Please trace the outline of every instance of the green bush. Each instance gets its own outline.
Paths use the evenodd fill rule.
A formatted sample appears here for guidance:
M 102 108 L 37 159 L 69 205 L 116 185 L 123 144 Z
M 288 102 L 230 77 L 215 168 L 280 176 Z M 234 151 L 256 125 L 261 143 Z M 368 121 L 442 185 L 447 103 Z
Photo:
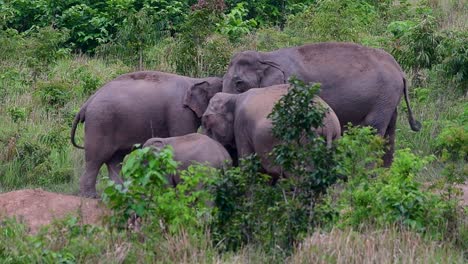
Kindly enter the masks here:
M 39 186 L 45 188 L 65 183 L 70 183 L 73 179 L 73 169 L 67 147 L 68 141 L 68 130 L 62 126 L 52 126 L 46 131 L 42 132 L 36 128 L 32 131 L 26 125 L 22 125 L 15 134 L 10 137 L 6 148 L 5 157 L 8 162 L 0 165 L 0 173 L 4 176 L 0 178 L 0 184 L 6 190 L 10 190 L 28 186 Z
M 196 10 L 190 13 L 185 23 L 181 27 L 181 33 L 177 38 L 173 46 L 168 50 L 169 56 L 168 60 L 178 74 L 195 77 L 206 76 L 207 73 L 203 72 L 203 66 L 204 56 L 209 56 L 215 59 L 217 54 L 208 54 L 202 52 L 207 41 L 215 30 L 215 25 L 220 19 L 220 14 L 215 11 L 207 9 L 202 9 L 200 10 Z M 221 51 L 221 55 L 226 51 L 228 47 L 224 47 L 224 50 L 211 50 L 214 51 Z M 225 58 L 225 55 L 220 56 Z
M 99 46 L 97 50 L 98 55 L 106 57 L 116 56 L 128 65 L 134 66 L 138 65 L 138 70 L 143 70 L 145 62 L 152 58 L 146 58 L 144 54 L 144 50 L 154 45 L 167 35 L 163 26 L 157 17 L 151 15 L 147 9 L 143 9 L 138 12 L 129 16 L 117 30 L 115 39 L 106 44 Z
M 48 110 L 57 109 L 63 107 L 67 102 L 71 100 L 70 84 L 62 81 L 50 81 L 48 82 L 41 82 L 37 83 L 37 88 L 35 93 L 44 107 Z
M 437 55 L 437 48 L 441 40 L 440 36 L 437 31 L 437 27 L 438 25 L 436 19 L 430 15 L 424 15 L 417 20 L 415 25 L 411 22 L 400 22 L 400 31 L 396 30 L 397 27 L 395 23 L 390 25 L 390 29 L 394 34 L 394 42 L 391 53 L 404 69 L 409 70 L 415 75 L 413 81 L 416 86 L 421 84 L 421 80 L 420 71 L 423 69 L 429 69 L 439 63 L 439 58 Z
M 137 149 L 127 156 L 122 167 L 122 174 L 124 178 L 123 186 L 108 180 L 108 186 L 104 189 L 103 199 L 114 212 L 113 221 L 117 226 L 124 226 L 130 218 L 135 220 L 139 218 L 145 227 L 154 232 L 176 234 L 183 231 L 189 231 L 193 234 L 203 234 L 204 228 L 209 219 L 211 212 L 209 205 L 211 198 L 208 192 L 201 189 L 199 185 L 208 185 L 216 172 L 206 167 L 200 166 L 191 166 L 188 170 L 180 172 L 182 182 L 174 188 L 168 188 L 168 182 L 166 178 L 176 172 L 177 164 L 173 159 L 172 149 L 168 147 L 155 153 L 149 148 Z
M 445 200 L 440 196 L 426 189 L 414 179 L 415 175 L 427 165 L 434 157 L 419 158 L 407 149 L 396 150 L 394 162 L 389 169 L 381 168 L 369 169 L 376 176 L 372 177 L 367 176 L 359 177 L 348 175 L 347 182 L 342 182 L 337 195 L 333 194 L 327 199 L 328 203 L 321 207 L 319 211 L 341 227 L 350 226 L 356 228 L 360 228 L 367 225 L 382 227 L 397 225 L 436 236 L 445 235 L 449 222 L 453 220 L 456 213 L 454 200 Z M 365 150 L 369 147 L 362 144 L 361 149 Z M 344 138 L 352 137 L 349 133 Z M 339 196 L 333 200 L 332 196 Z
M 370 27 L 378 17 L 374 7 L 365 1 L 339 0 L 325 0 L 323 1 L 318 1 L 304 12 L 291 17 L 285 30 L 290 31 L 292 36 L 299 34 L 305 40 L 311 40 L 315 42 L 332 41 L 348 41 L 359 42 L 360 35 L 367 32 Z
M 442 35 L 440 44 L 437 48 L 437 52 L 441 63 L 440 67 L 444 75 L 465 95 L 468 91 L 468 33 L 465 31 L 444 31 Z
M 448 199 L 452 199 L 463 194 L 456 185 L 463 184 L 468 180 L 468 167 L 467 163 L 468 159 L 468 106 L 465 105 L 464 113 L 455 120 L 449 123 L 440 133 L 435 140 L 436 144 L 436 148 L 440 154 L 442 163 L 444 161 L 444 168 L 442 172 L 443 178 L 436 183 L 435 185 L 446 191 L 442 194 Z
M 217 24 L 218 29 L 221 34 L 228 36 L 231 41 L 233 42 L 239 39 L 243 35 L 250 33 L 253 28 L 257 26 L 257 22 L 253 19 L 248 19 L 244 20 L 248 10 L 244 7 L 244 3 L 238 3 L 229 13 L 225 15 L 224 20 Z
M 260 165 L 257 156 L 250 156 L 241 161 L 240 167 L 227 170 L 215 184 L 215 201 L 218 211 L 214 224 L 214 231 L 215 239 L 226 249 L 236 249 L 249 243 L 257 245 L 268 252 L 283 254 L 289 254 L 296 243 L 315 227 L 318 222 L 315 212 L 315 206 L 320 200 L 320 195 L 324 193 L 328 187 L 337 180 L 333 160 L 333 151 L 327 148 L 323 138 L 317 136 L 313 129 L 321 126 L 325 111 L 322 107 L 315 105 L 312 100 L 318 92 L 320 85 L 307 85 L 296 79 L 292 79 L 289 91 L 274 107 L 270 117 L 273 123 L 273 135 L 281 141 L 279 145 L 275 146 L 270 157 L 289 174 L 289 178 L 274 179 L 270 176 L 259 173 Z
M 8 114 L 13 122 L 16 123 L 20 123 L 18 122 L 22 121 L 26 120 L 28 113 L 27 109 L 23 107 L 11 107 L 7 109 Z
M 58 30 L 51 27 L 37 28 L 32 27 L 29 31 L 25 32 L 25 43 L 23 47 L 21 47 L 26 53 L 26 61 L 28 66 L 33 69 L 33 77 L 35 77 L 39 74 L 42 73 L 58 59 L 69 56 L 70 49 L 63 47 L 69 35 L 68 29 Z

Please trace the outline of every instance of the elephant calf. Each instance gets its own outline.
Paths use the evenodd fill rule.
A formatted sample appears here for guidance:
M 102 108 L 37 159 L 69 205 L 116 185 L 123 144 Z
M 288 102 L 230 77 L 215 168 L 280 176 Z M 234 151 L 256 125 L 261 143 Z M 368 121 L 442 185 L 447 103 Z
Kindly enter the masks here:
M 208 165 L 215 168 L 222 168 L 225 166 L 230 166 L 232 163 L 231 157 L 222 145 L 208 136 L 196 133 L 176 137 L 162 138 L 151 138 L 144 143 L 143 147 L 150 147 L 156 150 L 160 150 L 167 145 L 171 145 L 174 152 L 174 160 L 180 162 L 178 169 L 183 170 L 187 169 L 194 162 Z M 180 175 L 172 175 L 169 180 L 170 184 L 175 187 L 180 181 Z
M 256 152 L 260 158 L 263 169 L 268 173 L 276 177 L 282 175 L 281 168 L 273 165 L 267 155 L 279 141 L 272 135 L 272 121 L 266 117 L 272 112 L 273 107 L 288 90 L 289 85 L 285 84 L 262 88 L 251 89 L 241 94 L 218 93 L 211 99 L 207 109 L 203 115 L 202 120 L 202 125 L 205 133 L 225 146 L 236 149 L 240 159 Z M 341 128 L 339 120 L 333 111 L 321 98 L 317 97 L 313 101 L 323 106 L 328 110 L 323 121 L 323 126 L 315 131 L 326 138 L 327 145 L 331 146 L 332 141 L 341 136 Z

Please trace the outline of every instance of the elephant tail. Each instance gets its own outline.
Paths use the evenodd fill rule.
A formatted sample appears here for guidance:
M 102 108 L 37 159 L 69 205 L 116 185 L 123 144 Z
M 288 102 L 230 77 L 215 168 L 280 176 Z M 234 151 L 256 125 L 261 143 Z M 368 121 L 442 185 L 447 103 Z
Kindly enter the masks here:
M 410 104 L 409 99 L 407 85 L 406 79 L 407 78 L 403 77 L 404 90 L 404 94 L 407 107 L 408 114 L 408 118 L 410 126 L 413 131 L 418 131 L 420 130 L 422 126 L 420 122 L 414 119 Z
M 82 146 L 77 145 L 75 139 L 75 135 L 76 129 L 79 123 L 83 123 L 85 120 L 85 112 L 87 104 L 85 104 L 76 115 L 73 122 L 71 130 L 71 142 L 73 146 L 80 149 L 84 149 L 84 147 Z

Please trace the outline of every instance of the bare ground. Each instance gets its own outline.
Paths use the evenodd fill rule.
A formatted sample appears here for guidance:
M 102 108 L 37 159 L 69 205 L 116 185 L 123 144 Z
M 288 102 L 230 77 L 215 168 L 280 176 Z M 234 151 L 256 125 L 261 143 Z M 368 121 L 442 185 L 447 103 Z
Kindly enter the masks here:
M 60 219 L 69 215 L 80 216 L 82 224 L 100 224 L 102 217 L 106 211 L 105 207 L 96 199 L 90 199 L 76 196 L 47 192 L 40 189 L 26 189 L 0 194 L 0 219 L 7 217 L 16 217 L 17 220 L 24 223 L 28 226 L 31 233 L 35 233 L 43 226 L 49 224 L 55 219 Z

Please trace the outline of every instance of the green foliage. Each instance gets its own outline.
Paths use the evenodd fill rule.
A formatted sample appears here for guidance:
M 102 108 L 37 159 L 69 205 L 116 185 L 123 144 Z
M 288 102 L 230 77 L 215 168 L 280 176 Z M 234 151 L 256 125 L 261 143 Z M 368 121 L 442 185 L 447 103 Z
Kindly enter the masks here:
M 23 188 L 40 188 L 67 193 L 77 193 L 77 180 L 83 170 L 83 152 L 73 149 L 68 142 L 70 130 L 62 127 L 73 119 L 82 102 L 103 84 L 120 74 L 137 69 L 152 69 L 194 76 L 223 75 L 233 52 L 250 49 L 266 51 L 318 41 L 352 41 L 393 52 L 404 68 L 413 87 L 410 94 L 415 114 L 422 117 L 425 129 L 416 134 L 408 130 L 406 115 L 398 115 L 397 148 L 410 148 L 419 155 L 437 154 L 437 160 L 416 157 L 406 150 L 399 151 L 392 169 L 381 169 L 382 141 L 370 128 L 350 128 L 344 137 L 336 143 L 336 154 L 332 156 L 315 148 L 303 151 L 315 153 L 319 161 L 333 160 L 329 165 L 344 180 L 321 199 L 312 190 L 322 190 L 337 177 L 332 175 L 319 183 L 319 174 L 311 175 L 307 166 L 301 167 L 310 176 L 275 179 L 258 172 L 258 160 L 247 158 L 239 168 L 231 168 L 214 180 L 207 176 L 215 173 L 200 166 L 181 173 L 184 180 L 177 188 L 149 187 L 134 201 L 142 201 L 151 194 L 152 201 L 145 200 L 145 216 L 141 218 L 143 227 L 137 234 L 116 228 L 112 222 L 110 228 L 81 227 L 79 219 L 73 218 L 56 224 L 47 231 L 35 236 L 28 235 L 25 227 L 3 218 L 0 222 L 0 263 L 69 263 L 78 262 L 129 263 L 282 262 L 293 246 L 318 226 L 349 226 L 370 229 L 371 235 L 358 231 L 334 239 L 327 232 L 305 241 L 314 247 L 322 241 L 332 254 L 323 253 L 324 247 L 317 246 L 316 251 L 301 246 L 298 251 L 311 252 L 321 261 L 338 261 L 345 252 L 356 252 L 350 241 L 364 245 L 371 239 L 382 239 L 380 230 L 395 224 L 429 233 L 452 233 L 445 240 L 420 241 L 421 245 L 431 242 L 438 250 L 462 257 L 466 242 L 466 212 L 454 213 L 453 200 L 461 194 L 456 185 L 465 181 L 468 174 L 466 147 L 466 113 L 462 114 L 466 90 L 466 4 L 462 1 L 376 1 L 222 0 L 178 1 L 156 0 L 59 1 L 55 0 L 0 0 L 0 146 L 0 192 Z M 215 241 L 201 233 L 210 220 Z M 396 232 L 388 241 L 408 241 L 405 233 Z M 215 250 L 239 248 L 243 250 L 221 256 Z M 293 135 L 294 125 L 286 118 L 285 135 Z M 284 162 L 298 153 L 297 149 L 279 158 Z M 300 255 L 291 262 L 314 263 Z M 201 183 L 214 192 L 215 199 L 200 188 Z M 456 261 L 436 257 L 429 260 L 452 263 Z M 328 175 L 328 167 L 321 164 L 321 175 Z M 288 161 L 294 167 L 303 166 L 296 160 Z M 432 186 L 420 185 L 417 181 L 430 181 Z M 215 207 L 204 206 L 211 200 L 215 201 Z M 228 30 L 223 32 L 216 24 L 225 25 Z M 121 218 L 118 227 L 128 223 Z M 144 171 L 149 163 L 141 161 Z M 235 8 L 241 2 L 244 10 Z M 293 147 L 303 147 L 293 141 Z M 303 161 L 312 163 L 316 158 Z M 160 167 L 151 170 L 162 172 Z M 416 170 L 422 166 L 428 170 Z
M 273 253 L 278 249 L 282 252 L 291 250 L 293 243 L 299 239 L 299 234 L 307 231 L 307 215 L 298 198 L 294 196 L 295 192 L 292 180 L 281 180 L 275 185 L 270 185 L 272 178 L 268 175 L 259 173 L 260 165 L 257 156 L 251 156 L 241 160 L 239 167 L 224 171 L 219 180 L 214 183 L 215 203 L 218 210 L 212 228 L 213 235 L 216 243 L 223 249 L 230 250 L 236 250 L 247 244 L 255 244 Z
M 286 172 L 290 173 L 290 177 L 277 179 L 259 173 L 260 164 L 256 156 L 249 157 L 242 161 L 240 167 L 226 171 L 219 181 L 215 183 L 215 202 L 219 211 L 214 226 L 215 233 L 226 249 L 236 249 L 248 243 L 257 244 L 268 251 L 279 247 L 281 254 L 287 254 L 296 242 L 309 231 L 313 229 L 317 221 L 314 208 L 321 194 L 325 192 L 326 188 L 336 181 L 332 151 L 327 148 L 323 139 L 317 136 L 314 129 L 322 125 L 322 121 L 325 115 L 325 109 L 315 104 L 313 100 L 319 90 L 320 85 L 306 85 L 302 82 L 293 78 L 288 92 L 274 107 L 270 117 L 273 123 L 273 134 L 282 142 L 272 150 L 271 155 L 277 165 L 281 166 Z
M 406 27 L 405 28 L 406 32 L 400 32 L 394 35 L 395 37 L 395 44 L 391 53 L 402 66 L 407 70 L 412 69 L 415 73 L 421 69 L 428 69 L 438 63 L 438 59 L 436 49 L 440 42 L 440 37 L 436 34 L 437 24 L 435 18 L 429 15 L 425 15 L 413 26 L 411 26 L 411 22 L 405 22 Z M 389 30 L 393 30 L 391 26 Z
M 71 99 L 71 96 L 69 88 L 69 84 L 59 81 L 54 81 L 50 82 L 42 82 L 37 84 L 37 88 L 36 93 L 40 101 L 48 110 L 55 109 L 62 107 Z
M 13 219 L 2 219 L 0 237 L 0 262 L 5 263 L 77 263 L 81 260 L 86 259 L 93 262 L 102 259 L 100 252 L 104 251 L 108 244 L 103 238 L 109 238 L 110 234 L 105 229 L 89 225 L 81 225 L 78 218 L 71 216 L 54 222 L 51 227 L 43 229 L 36 235 L 29 235 L 25 226 L 17 222 Z
M 226 4 L 231 10 L 235 8 L 240 4 L 244 6 L 247 11 L 247 20 L 254 20 L 258 25 L 263 26 L 267 26 L 271 25 L 278 26 L 283 26 L 288 16 L 298 13 L 305 10 L 308 6 L 315 2 L 314 0 L 225 0 Z
M 437 149 L 440 153 L 441 159 L 445 164 L 442 173 L 443 177 L 436 185 L 445 190 L 444 194 L 449 200 L 462 194 L 456 186 L 458 184 L 464 184 L 468 178 L 468 167 L 467 163 L 468 159 L 468 107 L 465 103 L 464 113 L 458 118 L 447 125 L 435 139 Z
M 215 30 L 215 24 L 220 21 L 220 16 L 219 11 L 207 9 L 196 10 L 190 13 L 186 21 L 181 27 L 181 33 L 178 37 L 174 46 L 170 49 L 169 62 L 175 69 L 178 74 L 196 77 L 209 75 L 222 74 L 226 64 L 230 56 L 229 49 L 229 45 L 222 48 L 213 49 L 213 44 L 209 44 L 212 38 L 210 37 Z M 203 65 L 206 58 L 209 61 L 215 61 L 221 68 L 211 66 L 215 65 Z M 204 68 L 211 71 L 205 72 Z M 227 44 L 229 43 L 223 42 L 219 44 Z M 218 53 L 210 53 L 212 52 L 220 52 Z M 217 60 L 219 58 L 223 60 Z
M 326 146 L 325 141 L 322 137 L 317 136 L 315 129 L 321 127 L 326 111 L 322 106 L 315 103 L 314 98 L 318 93 L 320 88 L 320 84 L 307 85 L 298 79 L 293 78 L 289 80 L 291 85 L 286 95 L 282 97 L 274 107 L 272 112 L 269 117 L 272 121 L 273 127 L 272 131 L 274 136 L 279 139 L 281 143 L 273 149 L 271 154 L 274 158 L 274 162 L 286 171 L 297 177 L 303 178 L 301 185 L 307 186 L 312 193 L 307 195 L 316 195 L 322 192 L 331 184 L 336 180 L 335 175 L 333 170 L 332 153 Z
M 33 130 L 34 135 L 29 131 L 20 130 L 10 141 L 7 147 L 6 158 L 8 162 L 0 166 L 0 173 L 4 176 L 0 178 L 0 184 L 4 188 L 11 189 L 25 187 L 31 185 L 45 187 L 56 184 L 68 183 L 72 181 L 73 173 L 73 169 L 68 159 L 69 154 L 65 151 L 68 141 L 68 130 L 60 126 L 52 126 L 49 131 L 42 133 Z
M 158 232 L 167 232 L 174 234 L 184 231 L 202 234 L 206 218 L 211 214 L 211 209 L 208 204 L 211 198 L 206 191 L 199 189 L 200 185 L 208 184 L 211 176 L 214 172 L 206 167 L 194 166 L 185 171 L 181 172 L 181 183 L 174 188 L 168 188 L 167 177 L 176 173 L 177 164 L 173 159 L 173 155 L 171 147 L 167 147 L 155 153 L 151 148 L 138 149 L 129 154 L 125 160 L 122 169 L 124 180 L 123 186 L 110 180 L 103 194 L 103 199 L 115 213 L 112 219 L 114 223 L 121 226 L 127 223 L 128 219 L 136 219 L 140 218 L 143 223 L 148 225 L 149 229 Z
M 29 67 L 33 69 L 33 75 L 36 75 L 44 71 L 48 66 L 52 64 L 58 59 L 68 56 L 70 50 L 63 47 L 68 37 L 68 30 L 56 30 L 51 27 L 39 28 L 33 28 L 24 33 L 26 37 L 22 47 L 17 47 L 24 49 L 26 62 Z
M 224 18 L 222 22 L 217 24 L 218 29 L 220 33 L 229 37 L 232 42 L 238 39 L 243 35 L 250 33 L 253 28 L 257 26 L 257 22 L 253 19 L 243 20 L 247 14 L 247 10 L 244 6 L 244 3 L 238 3 Z
M 414 179 L 415 175 L 427 165 L 434 157 L 419 158 L 407 149 L 397 150 L 392 166 L 388 169 L 377 168 L 372 170 L 376 177 L 357 177 L 348 174 L 347 182 L 343 182 L 338 199 L 325 207 L 333 212 L 328 215 L 334 215 L 333 219 L 341 226 L 361 227 L 368 224 L 380 227 L 396 225 L 400 225 L 430 234 L 443 235 L 449 218 L 455 213 L 454 202 L 444 200 L 439 196 L 425 189 Z M 366 149 L 367 145 L 362 145 L 361 149 Z
M 341 176 L 350 177 L 361 179 L 371 177 L 374 173 L 370 168 L 382 166 L 382 157 L 384 153 L 384 140 L 380 137 L 376 135 L 376 130 L 371 127 L 352 127 L 349 123 L 347 129 L 344 133 L 344 135 L 338 142 L 336 148 L 336 154 L 337 171 Z
M 464 94 L 466 94 L 468 90 L 468 31 L 445 31 L 442 35 L 442 39 L 439 46 L 437 48 L 437 52 L 440 59 L 441 65 L 440 64 L 443 74 Z
M 11 119 L 14 123 L 18 123 L 25 120 L 27 116 L 27 109 L 23 107 L 11 107 L 7 109 L 7 111 Z
M 144 56 L 144 50 L 154 45 L 166 35 L 164 28 L 158 18 L 150 13 L 148 9 L 143 9 L 138 12 L 129 16 L 118 29 L 115 39 L 104 45 L 98 47 L 97 51 L 100 56 L 110 56 L 116 53 L 123 60 L 130 65 L 138 65 L 140 70 L 143 70 L 144 62 L 149 59 Z
M 360 34 L 365 33 L 377 18 L 377 14 L 374 6 L 364 1 L 340 0 L 325 0 L 323 1 L 318 1 L 304 12 L 292 17 L 286 30 L 291 30 L 315 42 L 330 41 L 348 41 L 359 42 Z

